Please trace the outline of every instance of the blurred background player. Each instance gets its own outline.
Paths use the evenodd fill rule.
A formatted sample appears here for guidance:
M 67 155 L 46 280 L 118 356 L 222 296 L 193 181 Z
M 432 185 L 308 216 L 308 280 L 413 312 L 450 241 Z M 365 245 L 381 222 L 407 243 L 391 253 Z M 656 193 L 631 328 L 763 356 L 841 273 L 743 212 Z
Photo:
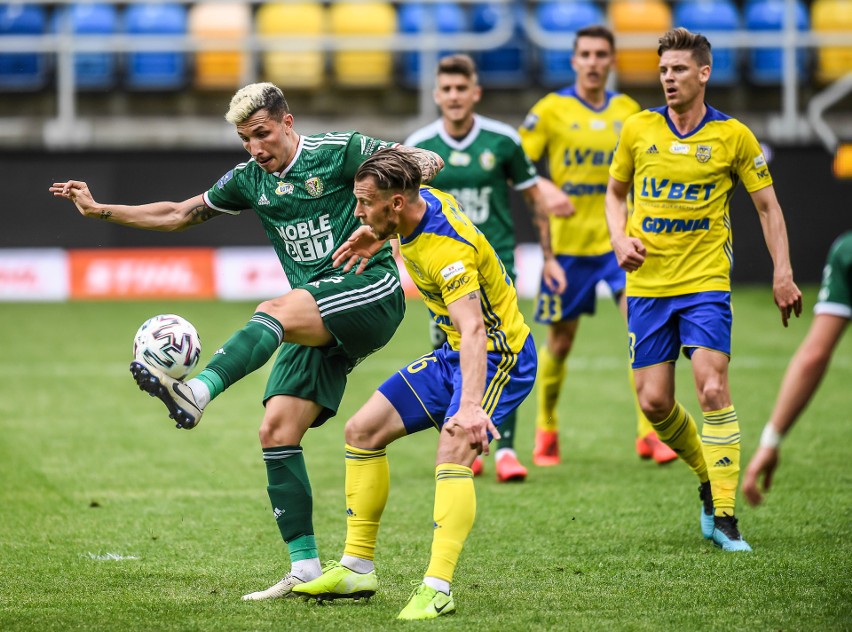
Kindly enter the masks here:
M 547 95 L 533 106 L 520 129 L 523 149 L 536 162 L 546 153 L 551 181 L 542 178 L 542 189 L 565 191 L 577 212 L 571 217 L 552 215 L 550 219 L 552 249 L 567 278 L 567 288 L 556 289 L 543 277 L 535 314 L 536 321 L 548 325 L 547 343 L 540 348 L 535 446 L 532 460 L 539 466 L 557 465 L 560 461 L 559 426 L 556 409 L 566 372 L 566 362 L 574 341 L 582 314 L 594 314 L 596 307 L 596 286 L 602 281 L 607 284 L 622 314 L 626 320 L 625 277 L 612 252 L 604 211 L 604 200 L 610 162 L 624 119 L 639 111 L 639 105 L 630 97 L 605 89 L 615 59 L 614 36 L 604 26 L 590 26 L 577 31 L 573 49 L 572 66 L 576 74 L 576 85 Z M 653 458 L 660 464 L 675 460 L 678 456 L 657 438 L 653 428 L 636 404 L 637 426 L 636 450 L 641 458 Z M 635 395 L 631 374 L 631 389 Z
M 267 491 L 278 528 L 288 547 L 292 569 L 269 589 L 244 595 L 245 601 L 288 597 L 294 585 L 317 577 L 321 571 L 312 518 L 312 494 L 301 443 L 305 432 L 336 415 L 349 373 L 356 364 L 389 341 L 404 315 L 404 297 L 389 246 L 371 259 L 369 269 L 363 275 L 343 275 L 333 268 L 332 252 L 359 226 L 353 215 L 355 204 L 351 191 L 356 169 L 370 154 L 394 144 L 349 132 L 300 136 L 293 127 L 294 118 L 280 89 L 268 82 L 245 86 L 234 95 L 225 118 L 233 124 L 251 158 L 225 174 L 209 190 L 181 202 L 158 202 L 133 206 L 96 203 L 84 181 L 55 182 L 49 191 L 73 202 L 84 216 L 145 229 L 164 231 L 180 230 L 249 208 L 257 213 L 293 289 L 286 295 L 261 303 L 250 321 L 219 348 L 199 375 L 184 384 L 135 361 L 130 368 L 140 388 L 162 400 L 178 427 L 192 429 L 198 424 L 207 405 L 234 383 L 265 364 L 280 347 L 263 398 L 265 410 L 259 433 L 268 481 Z M 425 150 L 401 148 L 417 157 L 427 181 L 441 168 L 441 158 Z
M 807 335 L 792 359 L 784 376 L 772 414 L 763 431 L 758 449 L 750 461 L 745 473 L 742 488 L 744 494 L 749 504 L 756 505 L 762 503 L 763 493 L 770 489 L 779 460 L 780 442 L 795 423 L 817 389 L 829 365 L 834 349 L 841 339 L 852 316 L 852 230 L 840 236 L 830 248 L 823 274 L 822 284 L 814 310 L 815 315 Z
M 535 168 L 522 149 L 517 132 L 507 125 L 473 112 L 482 95 L 474 61 L 468 55 L 457 54 L 444 57 L 438 63 L 434 99 L 441 111 L 441 118 L 411 134 L 403 144 L 431 150 L 443 158 L 445 167 L 430 184 L 453 195 L 463 208 L 464 212 L 485 235 L 503 262 L 512 280 L 516 282 L 515 251 L 516 242 L 509 195 L 509 186 L 521 192 L 527 205 L 533 212 L 544 256 L 543 281 L 554 293 L 565 290 L 565 275 L 553 256 L 547 215 Z M 519 461 L 515 452 L 516 412 L 512 412 L 503 423 L 495 457 L 497 481 L 524 481 L 528 471 Z M 557 195 L 549 210 L 566 216 L 573 212 L 567 196 Z M 446 335 L 434 320 L 429 320 L 433 348 L 438 350 L 446 341 Z M 473 464 L 474 476 L 482 473 L 483 463 L 481 455 Z
M 761 148 L 747 126 L 705 104 L 705 92 L 712 65 L 710 44 L 704 36 L 677 27 L 660 38 L 660 78 L 667 106 L 644 111 L 626 121 L 612 162 L 605 211 L 618 263 L 627 271 L 629 348 L 640 405 L 660 436 L 693 470 L 700 480 L 702 534 L 726 551 L 751 551 L 738 529 L 735 501 L 740 465 L 740 427 L 730 394 L 728 372 L 731 350 L 731 291 L 732 241 L 729 204 L 735 185 L 742 180 L 758 212 L 767 246 L 774 264 L 773 294 L 786 328 L 791 313 L 801 313 L 801 293 L 793 280 L 785 222 Z M 675 399 L 675 363 L 681 350 L 691 360 L 696 389 L 704 420 L 700 436 L 693 418 Z M 628 218 L 626 201 L 632 184 L 635 208 Z
M 390 480 L 386 446 L 399 438 L 427 429 L 439 429 L 435 474 L 434 526 L 431 558 L 423 580 L 397 618 L 402 619 L 429 619 L 454 612 L 455 604 L 450 585 L 464 543 L 473 526 L 476 510 L 476 498 L 471 467 L 478 453 L 487 452 L 491 437 L 499 438 L 498 427 L 532 390 L 535 377 L 536 351 L 530 330 L 518 308 L 516 291 L 499 256 L 450 195 L 436 189 L 420 186 L 420 172 L 416 162 L 396 149 L 388 149 L 363 162 L 355 178 L 356 215 L 365 225 L 335 255 L 335 260 L 351 266 L 358 257 L 369 258 L 387 238 L 399 236 L 401 255 L 411 276 L 448 339 L 446 344 L 414 361 L 387 379 L 346 425 L 346 484 L 347 536 L 342 561 L 328 564 L 320 578 L 295 588 L 295 593 L 321 599 L 354 598 L 372 595 L 378 586 L 373 562 L 379 524 L 388 496 Z

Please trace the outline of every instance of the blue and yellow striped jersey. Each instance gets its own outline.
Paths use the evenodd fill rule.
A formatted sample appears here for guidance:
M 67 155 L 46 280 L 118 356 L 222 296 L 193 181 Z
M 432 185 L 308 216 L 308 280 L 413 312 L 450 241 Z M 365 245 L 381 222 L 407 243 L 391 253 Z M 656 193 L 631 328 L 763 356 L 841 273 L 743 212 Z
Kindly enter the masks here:
M 665 106 L 644 111 L 632 117 L 625 123 L 610 171 L 613 178 L 622 182 L 632 182 L 634 209 L 628 221 L 628 235 L 641 239 L 647 250 L 646 260 L 640 269 L 627 275 L 627 295 L 643 297 L 673 296 L 704 291 L 729 291 L 733 257 L 729 202 L 737 183 L 742 180 L 747 191 L 753 192 L 771 184 L 772 180 L 760 145 L 750 130 L 740 122 L 708 106 L 705 117 L 694 131 L 681 136 L 672 123 Z
M 480 290 L 480 301 L 488 342 L 488 351 L 507 353 L 519 353 L 530 332 L 518 308 L 516 290 L 502 262 L 482 233 L 460 209 L 457 201 L 451 195 L 424 185 L 420 191 L 427 204 L 427 210 L 414 232 L 405 238 L 400 238 L 400 252 L 409 274 L 421 293 L 433 319 L 446 332 L 449 344 L 455 350 L 459 350 L 460 336 L 451 323 L 447 305 L 475 290 Z
M 548 94 L 533 106 L 519 131 L 524 149 L 531 159 L 538 161 L 546 151 L 551 179 L 569 196 L 577 212 L 569 218 L 550 217 L 552 250 L 556 255 L 595 256 L 607 253 L 612 250 L 605 218 L 605 197 L 610 165 L 623 123 L 627 118 L 640 111 L 640 106 L 631 98 L 623 94 L 607 92 L 605 104 L 597 109 L 579 97 L 573 87 Z

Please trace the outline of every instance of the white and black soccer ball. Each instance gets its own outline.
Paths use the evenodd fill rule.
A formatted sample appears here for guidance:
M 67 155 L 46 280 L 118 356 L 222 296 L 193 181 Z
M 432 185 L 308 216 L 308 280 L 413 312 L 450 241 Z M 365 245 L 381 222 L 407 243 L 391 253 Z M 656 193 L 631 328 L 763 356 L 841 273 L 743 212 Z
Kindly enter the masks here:
M 161 314 L 146 320 L 138 330 L 134 338 L 133 353 L 136 360 L 175 379 L 181 380 L 188 376 L 197 365 L 201 351 L 201 343 L 196 329 L 189 321 L 175 314 Z

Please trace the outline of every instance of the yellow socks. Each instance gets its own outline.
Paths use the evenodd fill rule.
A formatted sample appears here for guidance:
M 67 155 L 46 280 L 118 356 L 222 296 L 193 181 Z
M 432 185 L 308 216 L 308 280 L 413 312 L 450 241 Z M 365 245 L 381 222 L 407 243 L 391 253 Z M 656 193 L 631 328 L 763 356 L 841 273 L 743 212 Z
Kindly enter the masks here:
M 651 422 L 660 440 L 677 452 L 679 457 L 686 462 L 696 474 L 701 482 L 706 482 L 708 478 L 708 472 L 697 427 L 694 420 L 681 404 L 675 401 L 675 405 L 667 418 L 659 422 Z
M 560 361 L 551 354 L 546 345 L 543 345 L 539 351 L 539 360 L 537 380 L 538 389 L 536 425 L 537 429 L 552 432 L 558 430 L 558 420 L 556 414 L 556 408 L 563 380 L 566 373 L 566 364 L 564 360 Z
M 734 515 L 736 489 L 738 484 L 740 465 L 740 432 L 737 415 L 733 405 L 723 409 L 704 413 L 704 423 L 701 437 L 704 456 L 709 472 L 715 512 L 718 517 L 724 514 Z
M 464 466 L 445 462 L 436 467 L 436 483 L 434 513 L 434 530 L 430 562 L 425 575 L 450 582 L 464 543 L 473 526 L 476 512 L 476 500 L 472 470 Z
M 390 482 L 389 467 L 385 449 L 373 450 L 361 449 L 346 445 L 345 472 L 345 493 L 347 505 L 347 531 L 344 554 L 368 560 L 373 560 L 381 516 L 387 502 Z

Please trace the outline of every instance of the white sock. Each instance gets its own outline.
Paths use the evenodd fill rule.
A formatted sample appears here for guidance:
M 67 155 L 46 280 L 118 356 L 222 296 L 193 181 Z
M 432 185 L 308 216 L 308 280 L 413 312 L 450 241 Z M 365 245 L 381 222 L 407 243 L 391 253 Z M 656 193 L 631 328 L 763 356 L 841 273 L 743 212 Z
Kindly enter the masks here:
M 321 564 L 320 563 L 319 558 L 311 558 L 292 562 L 291 567 L 291 574 L 300 579 L 307 582 L 317 578 L 322 574 Z
M 186 386 L 190 388 L 196 403 L 202 410 L 208 405 L 211 400 L 210 392 L 206 384 L 197 378 L 193 378 L 186 382 Z
M 340 563 L 345 567 L 357 573 L 365 574 L 374 570 L 375 566 L 373 560 L 369 560 L 353 556 L 343 555 Z
M 439 579 L 434 577 L 428 576 L 424 578 L 423 583 L 431 587 L 436 590 L 448 595 L 450 594 L 450 584 L 448 581 Z
M 501 448 L 496 451 L 495 456 L 495 461 L 499 460 L 504 454 L 508 454 L 515 455 L 515 451 L 511 448 Z

